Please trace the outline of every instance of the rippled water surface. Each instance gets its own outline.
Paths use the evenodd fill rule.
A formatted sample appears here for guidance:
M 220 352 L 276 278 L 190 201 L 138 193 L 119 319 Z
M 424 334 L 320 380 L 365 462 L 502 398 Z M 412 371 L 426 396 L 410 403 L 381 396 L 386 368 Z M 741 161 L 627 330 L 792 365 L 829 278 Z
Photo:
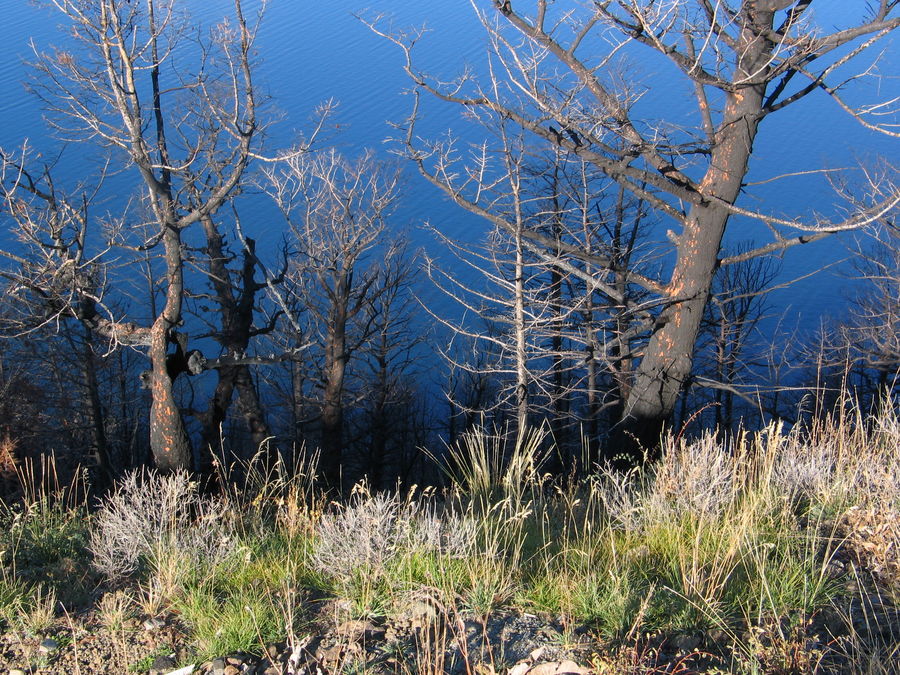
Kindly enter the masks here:
M 408 113 L 410 100 L 401 93 L 408 87 L 399 50 L 374 34 L 352 14 L 366 8 L 365 0 L 270 0 L 258 43 L 260 62 L 259 79 L 265 83 L 283 119 L 273 130 L 273 144 L 287 144 L 304 129 L 315 106 L 328 98 L 340 102 L 337 120 L 343 129 L 336 141 L 349 150 L 370 147 L 386 153 L 385 138 L 391 134 L 390 120 L 400 120 Z M 878 152 L 898 157 L 897 139 L 876 139 L 848 121 L 836 107 L 820 100 L 824 105 L 805 106 L 764 124 L 754 158 L 752 177 L 799 170 L 814 166 L 841 167 Z M 55 15 L 24 0 L 0 0 L 0 93 L 0 146 L 11 149 L 29 138 L 32 145 L 55 152 L 46 138 L 39 102 L 23 89 L 30 41 L 43 48 L 60 40 Z M 433 72 L 451 75 L 467 64 L 484 64 L 485 39 L 468 0 L 415 1 L 411 0 L 369 0 L 368 17 L 377 12 L 392 15 L 395 26 L 428 26 L 432 29 L 423 43 L 422 64 Z M 429 219 L 448 232 L 477 238 L 483 224 L 452 207 L 443 197 L 415 176 L 411 176 L 401 217 L 403 226 L 414 226 Z M 808 213 L 812 207 L 826 208 L 830 201 L 819 182 L 799 181 L 792 184 L 759 186 L 748 192 L 748 207 L 771 207 L 786 214 Z M 835 307 L 844 282 L 827 274 L 776 296 L 776 305 L 816 313 Z M 788 253 L 784 278 L 798 277 L 827 262 L 843 256 L 846 239 L 835 240 L 808 251 Z M 210 23 L 231 8 L 229 0 L 184 0 L 198 22 Z M 425 128 L 438 131 L 457 122 L 460 110 L 433 108 Z M 732 241 L 745 241 L 761 234 L 749 226 L 734 223 L 730 235 Z M 900 72 L 897 49 L 890 45 L 883 70 L 888 74 Z M 842 22 L 842 3 L 838 0 L 823 1 L 832 23 Z M 651 103 L 666 111 L 677 104 L 656 91 Z M 259 2 L 250 3 L 247 11 L 255 11 Z

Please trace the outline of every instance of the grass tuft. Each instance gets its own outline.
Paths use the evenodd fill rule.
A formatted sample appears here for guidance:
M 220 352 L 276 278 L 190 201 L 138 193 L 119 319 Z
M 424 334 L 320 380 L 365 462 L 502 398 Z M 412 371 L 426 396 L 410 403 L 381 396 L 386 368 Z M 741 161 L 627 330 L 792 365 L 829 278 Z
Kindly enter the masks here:
M 438 672 L 452 661 L 444 650 L 457 649 L 456 662 L 475 672 L 463 632 L 473 622 L 484 627 L 497 611 L 532 612 L 558 622 L 566 636 L 586 633 L 595 640 L 597 672 L 890 672 L 885 665 L 897 660 L 900 530 L 900 425 L 895 411 L 885 410 L 874 420 L 848 414 L 788 432 L 776 424 L 756 434 L 742 433 L 721 444 L 712 433 L 695 440 L 669 439 L 658 464 L 623 474 L 601 468 L 582 479 L 556 483 L 539 472 L 549 438 L 538 430 L 515 440 L 473 431 L 448 453 L 452 486 L 444 492 L 374 493 L 360 485 L 346 502 L 330 503 L 314 487 L 314 468 L 291 471 L 281 465 L 262 476 L 245 467 L 244 490 L 230 489 L 221 500 L 204 498 L 186 475 L 131 474 L 92 514 L 40 496 L 0 512 L 0 620 L 13 629 L 43 630 L 64 598 L 66 574 L 89 561 L 108 581 L 97 610 L 107 628 L 118 631 L 137 614 L 177 613 L 202 659 L 234 652 L 260 652 L 273 641 L 301 644 L 305 637 L 351 619 L 418 626 L 413 653 L 397 646 L 397 672 Z M 346 666 L 353 672 L 369 672 L 359 652 Z

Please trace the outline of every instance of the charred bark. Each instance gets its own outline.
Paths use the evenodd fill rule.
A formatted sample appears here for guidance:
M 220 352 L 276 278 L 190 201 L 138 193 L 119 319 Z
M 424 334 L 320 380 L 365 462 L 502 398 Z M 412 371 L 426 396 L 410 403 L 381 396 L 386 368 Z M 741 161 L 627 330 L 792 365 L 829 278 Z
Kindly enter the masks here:
M 614 456 L 624 453 L 639 461 L 647 452 L 651 458 L 658 451 L 662 430 L 674 411 L 680 393 L 691 373 L 694 348 L 718 263 L 722 240 L 730 214 L 728 206 L 735 203 L 746 175 L 759 122 L 762 118 L 767 81 L 759 75 L 769 68 L 773 44 L 763 36 L 773 29 L 774 12 L 747 10 L 747 23 L 742 30 L 737 51 L 741 55 L 734 78 L 735 82 L 761 80 L 759 84 L 736 85 L 726 96 L 723 120 L 714 142 L 709 167 L 698 188 L 703 199 L 692 206 L 680 234 L 675 236 L 676 263 L 666 291 L 667 301 L 635 374 L 611 452 Z
M 342 465 L 344 412 L 343 400 L 344 382 L 348 358 L 347 345 L 347 327 L 352 281 L 349 275 L 343 273 L 336 283 L 336 291 L 327 327 L 323 376 L 323 388 L 320 417 L 321 427 L 321 454 L 320 465 L 322 476 L 329 486 L 340 486 Z
M 263 286 L 255 281 L 256 260 L 255 241 L 245 237 L 239 273 L 232 273 L 227 264 L 229 256 L 220 228 L 209 214 L 200 219 L 207 242 L 206 250 L 208 273 L 221 323 L 219 329 L 213 336 L 226 355 L 241 355 L 247 352 L 252 338 L 264 330 L 255 330 L 253 324 L 256 295 Z M 201 466 L 210 466 L 213 454 L 221 454 L 225 451 L 220 446 L 220 428 L 225 421 L 236 391 L 239 403 L 238 407 L 251 438 L 255 452 L 262 452 L 265 467 L 272 467 L 279 456 L 277 445 L 269 442 L 271 435 L 248 365 L 243 364 L 217 366 L 217 385 L 206 411 L 199 416 L 203 427 L 202 433 Z

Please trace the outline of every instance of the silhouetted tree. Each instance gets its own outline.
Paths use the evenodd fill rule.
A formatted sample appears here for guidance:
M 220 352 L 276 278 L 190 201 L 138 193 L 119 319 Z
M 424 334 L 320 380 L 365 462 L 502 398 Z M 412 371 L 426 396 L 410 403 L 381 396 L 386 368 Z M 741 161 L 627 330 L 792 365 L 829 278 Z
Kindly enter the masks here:
M 324 479 L 332 486 L 340 485 L 345 442 L 345 390 L 349 363 L 369 340 L 376 328 L 377 302 L 397 284 L 404 282 L 402 275 L 391 277 L 391 270 L 397 270 L 395 259 L 405 251 L 401 243 L 388 241 L 386 228 L 399 198 L 400 168 L 378 163 L 369 153 L 356 161 L 347 160 L 333 150 L 295 156 L 267 171 L 267 189 L 283 214 L 290 228 L 292 253 L 288 272 L 289 288 L 296 298 L 295 306 L 302 308 L 306 321 L 305 329 L 296 316 L 291 323 L 293 330 L 318 348 L 321 360 L 317 368 L 316 395 L 321 456 L 319 466 Z

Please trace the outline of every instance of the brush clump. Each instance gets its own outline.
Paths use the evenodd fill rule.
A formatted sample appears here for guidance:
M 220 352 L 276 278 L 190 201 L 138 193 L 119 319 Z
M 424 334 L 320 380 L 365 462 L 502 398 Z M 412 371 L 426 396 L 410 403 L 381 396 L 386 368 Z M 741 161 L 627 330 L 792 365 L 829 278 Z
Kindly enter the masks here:
M 0 617 L 10 628 L 58 632 L 59 606 L 70 602 L 72 587 L 84 586 L 83 597 L 97 597 L 96 618 L 116 640 L 127 640 L 134 623 L 178 625 L 184 658 L 197 662 L 236 653 L 284 660 L 284 667 L 372 673 L 543 672 L 568 661 L 590 672 L 888 672 L 899 655 L 900 523 L 900 425 L 890 409 L 869 421 L 845 415 L 788 431 L 778 424 L 723 440 L 713 434 L 666 440 L 658 463 L 623 472 L 599 465 L 582 477 L 559 482 L 541 472 L 543 459 L 556 451 L 542 430 L 513 437 L 473 430 L 445 454 L 448 485 L 442 490 L 375 492 L 360 484 L 346 500 L 331 501 L 316 485 L 314 467 L 257 476 L 248 465 L 240 490 L 228 481 L 221 497 L 205 497 L 187 474 L 127 474 L 93 512 L 75 511 L 46 495 L 1 514 L 6 526 L 0 534 Z M 60 570 L 76 557 L 105 578 L 63 576 Z
M 186 565 L 195 567 L 224 558 L 232 550 L 233 520 L 221 500 L 202 496 L 196 483 L 184 472 L 161 475 L 147 471 L 134 471 L 122 478 L 113 493 L 104 499 L 94 518 L 90 545 L 94 567 L 111 580 L 118 581 L 131 577 L 148 566 L 159 568 L 166 558 L 183 557 Z

